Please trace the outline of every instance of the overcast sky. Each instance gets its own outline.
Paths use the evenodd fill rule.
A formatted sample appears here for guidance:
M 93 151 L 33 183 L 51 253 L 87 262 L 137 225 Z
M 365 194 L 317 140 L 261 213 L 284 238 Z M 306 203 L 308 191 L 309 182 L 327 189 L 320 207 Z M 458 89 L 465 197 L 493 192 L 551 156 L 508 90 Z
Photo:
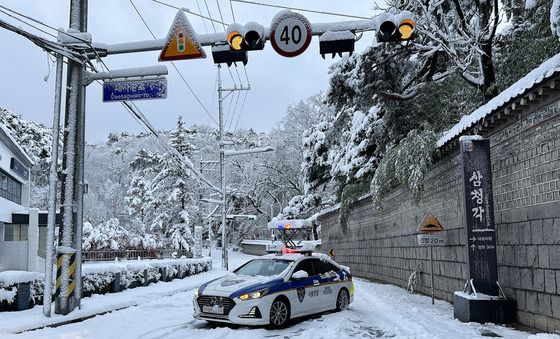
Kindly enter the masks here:
M 252 128 L 258 131 L 269 131 L 281 120 L 290 104 L 328 88 L 328 70 L 333 61 L 329 56 L 325 61 L 319 55 L 318 40 L 315 36 L 310 46 L 303 55 L 293 58 L 286 58 L 277 54 L 268 42 L 264 51 L 249 53 L 249 62 L 246 67 L 251 87 L 244 109 L 240 116 L 239 127 Z M 0 107 L 4 107 L 22 114 L 24 118 L 52 125 L 54 90 L 54 66 L 43 51 L 24 38 L 14 33 L 0 29 Z M 164 100 L 142 101 L 136 102 L 148 118 L 157 129 L 167 129 L 173 126 L 178 115 L 183 115 L 188 125 L 199 124 L 215 125 L 204 112 L 169 63 L 157 63 L 159 51 L 123 55 L 104 58 L 108 66 L 113 69 L 166 64 L 169 70 L 168 81 L 168 98 Z M 90 0 L 88 30 L 92 34 L 94 42 L 111 43 L 145 40 L 152 38 L 133 8 L 129 0 Z M 87 118 L 86 137 L 89 143 L 99 143 L 104 141 L 109 132 L 131 131 L 136 132 L 143 130 L 119 103 L 103 103 L 101 99 L 101 86 L 92 83 L 87 90 Z M 217 106 L 215 88 L 217 72 L 212 60 L 210 49 L 205 47 L 208 58 L 175 62 L 185 77 L 207 108 L 217 120 Z M 0 0 L 1 5 L 30 16 L 55 27 L 68 27 L 69 0 Z M 277 0 L 262 2 L 371 17 L 375 15 L 373 0 L 342 1 L 338 0 Z M 165 37 L 177 11 L 149 0 L 133 0 L 158 38 Z M 272 18 L 280 9 L 271 8 L 234 2 L 233 6 L 237 22 L 242 24 L 253 20 L 268 27 Z M 325 22 L 353 20 L 320 14 L 302 13 L 312 22 Z M 161 0 L 199 12 L 196 0 Z M 225 22 L 232 22 L 229 0 L 219 0 Z M 201 19 L 188 14 L 189 19 L 198 34 L 206 32 Z M 358 53 L 373 41 L 372 32 L 365 34 L 356 46 Z M 215 0 L 207 0 L 213 17 L 218 18 L 219 14 Z M 233 82 L 227 70 L 223 69 L 224 86 L 231 86 Z M 0 12 L 0 18 L 18 26 L 22 24 Z M 235 120 L 239 115 L 243 94 L 239 100 Z M 246 82 L 241 65 L 238 70 L 242 80 Z M 229 98 L 225 103 L 225 112 L 229 107 Z M 197 0 L 204 10 L 204 0 Z M 213 32 L 210 23 L 206 22 L 208 29 Z M 233 74 L 237 82 L 237 74 L 232 67 Z M 47 82 L 43 78 L 51 72 Z M 231 110 L 235 105 L 235 95 Z M 227 123 L 231 120 L 230 112 Z

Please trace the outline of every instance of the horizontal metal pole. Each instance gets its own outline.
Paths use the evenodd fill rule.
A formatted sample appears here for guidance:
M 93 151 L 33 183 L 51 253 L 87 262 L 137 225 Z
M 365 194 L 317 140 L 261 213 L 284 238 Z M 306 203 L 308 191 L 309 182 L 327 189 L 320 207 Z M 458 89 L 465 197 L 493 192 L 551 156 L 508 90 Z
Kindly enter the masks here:
M 261 147 L 263 148 L 259 148 L 240 150 L 225 150 L 224 153 L 225 156 L 246 155 L 249 154 L 262 153 L 274 151 L 274 147 Z
M 115 70 L 107 72 L 102 72 L 96 73 L 86 72 L 86 83 L 89 84 L 94 81 L 99 80 L 107 80 L 123 78 L 130 78 L 152 76 L 162 76 L 168 74 L 168 68 L 164 65 L 156 65 L 158 66 L 141 67 L 126 69 Z
M 166 39 L 156 39 L 150 40 L 113 44 L 93 43 L 92 45 L 101 57 L 109 55 L 162 50 L 166 43 Z M 379 25 L 380 21 L 380 17 L 376 17 L 368 20 L 358 20 L 324 23 L 312 23 L 312 35 L 317 36 L 329 31 L 342 31 L 347 30 L 355 32 L 375 31 Z M 202 46 L 211 46 L 226 43 L 227 36 L 227 32 L 217 32 L 219 33 L 197 34 L 197 39 Z M 265 29 L 265 40 L 269 40 L 271 30 L 269 27 Z M 92 57 L 95 57 L 95 53 L 91 52 Z

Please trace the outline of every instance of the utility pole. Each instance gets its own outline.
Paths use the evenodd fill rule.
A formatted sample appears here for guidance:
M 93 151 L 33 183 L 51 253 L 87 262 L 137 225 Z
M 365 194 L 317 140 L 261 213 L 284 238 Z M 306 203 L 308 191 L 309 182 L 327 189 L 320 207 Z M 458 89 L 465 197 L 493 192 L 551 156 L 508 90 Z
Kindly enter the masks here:
M 240 87 L 234 86 L 234 88 L 225 89 L 222 87 L 221 74 L 221 66 L 218 64 L 218 84 L 217 88 L 218 92 L 219 120 L 219 144 L 220 156 L 219 160 L 220 166 L 222 201 L 222 266 L 227 272 L 228 268 L 227 234 L 226 226 L 227 198 L 225 179 L 225 146 L 226 142 L 224 139 L 223 112 L 223 100 L 235 91 L 239 91 L 250 90 L 250 86 L 245 87 L 240 83 Z M 228 92 L 224 97 L 223 92 Z
M 200 160 L 199 165 L 199 171 L 203 176 L 205 171 L 215 171 L 216 164 L 217 166 L 220 161 L 216 161 L 210 160 L 208 161 Z M 208 256 L 211 257 L 212 255 L 212 242 L 211 233 L 212 235 L 211 227 L 212 223 L 210 218 L 205 217 L 201 212 L 202 217 L 201 218 L 201 224 L 207 223 L 208 232 L 209 252 Z M 200 189 L 199 202 L 199 210 L 206 212 L 206 208 L 202 208 L 202 202 L 207 199 L 202 199 L 205 194 L 205 188 L 201 187 Z M 212 168 L 206 168 L 210 166 Z
M 81 245 L 81 239 L 77 239 L 81 232 L 82 222 L 79 218 L 78 214 L 82 209 L 80 193 L 83 193 L 81 180 L 83 176 L 83 161 L 82 156 L 84 132 L 84 107 L 85 102 L 83 80 L 84 66 L 68 59 L 67 74 L 67 87 L 64 129 L 63 178 L 61 190 L 62 204 L 61 212 L 63 216 L 62 226 L 60 230 L 59 243 L 57 247 L 57 270 L 55 308 L 55 313 L 65 315 L 69 313 L 78 305 L 81 294 L 81 286 L 77 286 L 77 273 L 81 271 L 78 267 L 82 264 L 76 260 L 79 245 Z M 70 30 L 77 32 L 85 32 L 87 19 L 87 0 L 70 0 Z

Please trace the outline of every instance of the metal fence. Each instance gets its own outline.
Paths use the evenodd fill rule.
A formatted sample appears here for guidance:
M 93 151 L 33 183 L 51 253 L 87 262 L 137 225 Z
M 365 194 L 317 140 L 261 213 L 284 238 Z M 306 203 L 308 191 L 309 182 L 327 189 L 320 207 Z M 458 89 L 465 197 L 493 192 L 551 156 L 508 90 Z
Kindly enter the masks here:
M 188 250 L 164 249 L 144 249 L 140 250 L 104 250 L 84 251 L 82 255 L 83 261 L 115 261 L 115 259 L 121 260 L 148 259 L 160 259 L 176 257 L 179 258 L 183 256 L 188 258 L 192 258 L 192 252 Z

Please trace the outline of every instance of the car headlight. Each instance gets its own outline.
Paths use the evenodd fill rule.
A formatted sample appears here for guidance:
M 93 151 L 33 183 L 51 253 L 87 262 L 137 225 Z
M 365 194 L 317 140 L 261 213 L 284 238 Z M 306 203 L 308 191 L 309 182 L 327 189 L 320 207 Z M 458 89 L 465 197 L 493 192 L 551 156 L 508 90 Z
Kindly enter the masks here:
M 243 301 L 260 298 L 264 296 L 268 293 L 268 289 L 264 289 L 258 291 L 252 292 L 239 296 L 239 299 Z
M 199 289 L 198 287 L 195 291 L 194 296 L 196 299 L 199 295 Z

